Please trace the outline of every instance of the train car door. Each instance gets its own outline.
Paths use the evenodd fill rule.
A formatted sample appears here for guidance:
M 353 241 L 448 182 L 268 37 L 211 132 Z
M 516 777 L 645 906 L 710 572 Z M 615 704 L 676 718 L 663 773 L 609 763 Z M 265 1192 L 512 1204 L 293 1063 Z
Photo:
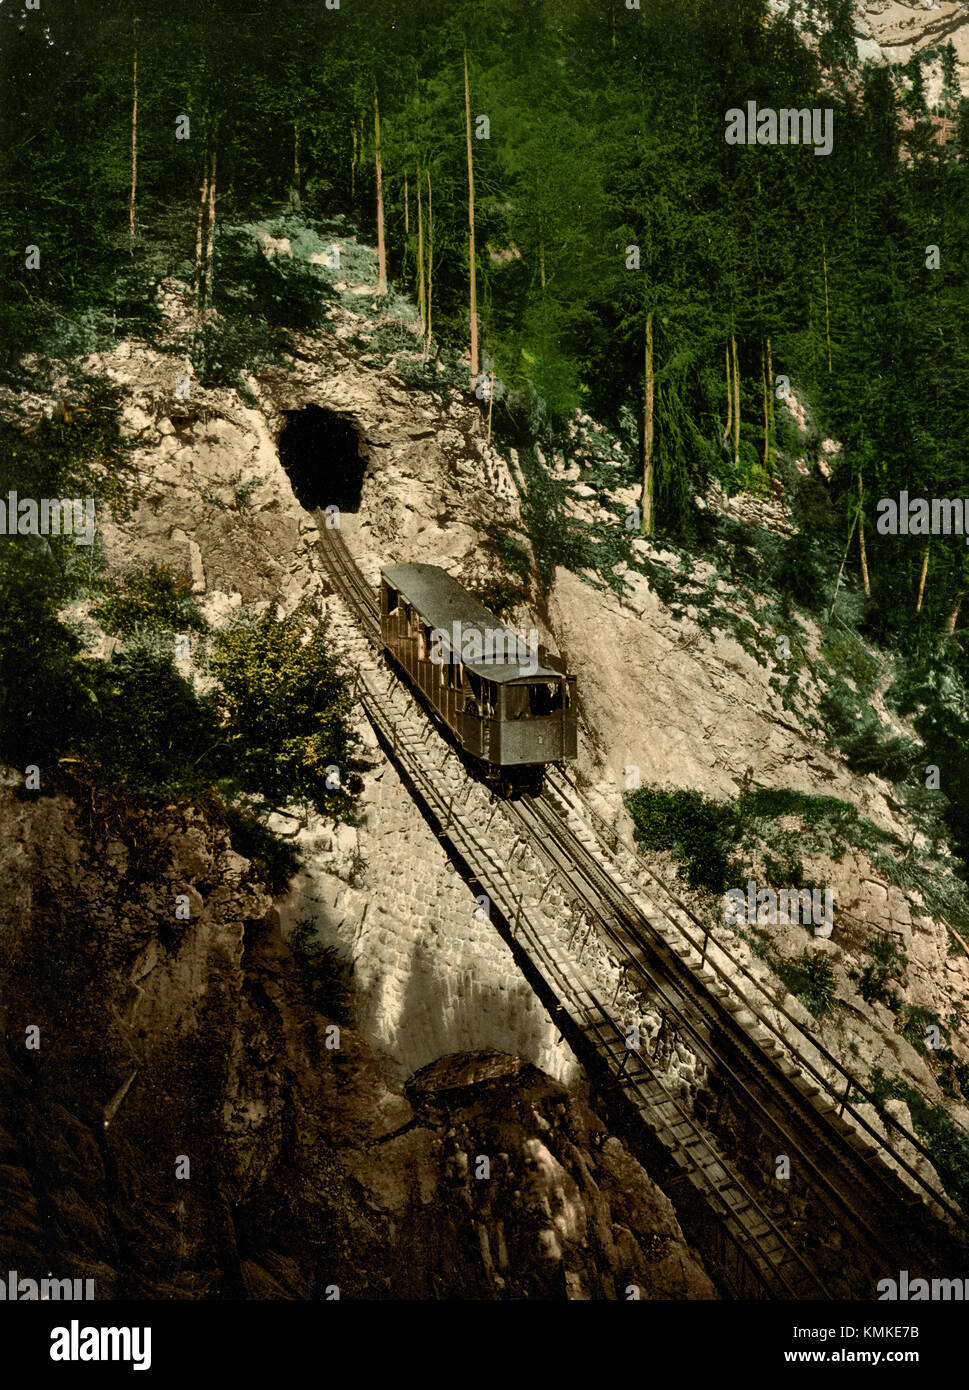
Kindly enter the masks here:
M 488 741 L 488 721 L 485 715 L 484 687 L 487 683 L 471 672 L 465 670 L 466 688 L 463 710 L 459 720 L 459 730 L 463 745 L 469 752 L 482 757 L 487 757 L 486 747 Z

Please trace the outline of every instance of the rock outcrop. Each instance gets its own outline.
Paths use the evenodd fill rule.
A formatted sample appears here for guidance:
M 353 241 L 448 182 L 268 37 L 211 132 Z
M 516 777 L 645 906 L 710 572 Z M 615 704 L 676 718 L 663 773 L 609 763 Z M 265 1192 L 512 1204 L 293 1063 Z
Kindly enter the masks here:
M 406 1092 L 381 1075 L 364 1037 L 344 1018 L 337 1022 L 315 1007 L 295 958 L 282 943 L 275 906 L 213 817 L 188 804 L 135 813 L 102 800 L 85 810 L 62 794 L 28 798 L 4 787 L 0 839 L 0 965 L 6 1045 L 0 1054 L 0 1264 L 28 1277 L 91 1278 L 97 1297 L 326 1299 L 331 1298 L 710 1298 L 716 1294 L 681 1234 L 668 1201 L 583 1100 L 526 1062 L 494 1051 L 444 1058 L 414 1077 Z M 188 919 L 175 913 L 179 897 L 189 902 Z

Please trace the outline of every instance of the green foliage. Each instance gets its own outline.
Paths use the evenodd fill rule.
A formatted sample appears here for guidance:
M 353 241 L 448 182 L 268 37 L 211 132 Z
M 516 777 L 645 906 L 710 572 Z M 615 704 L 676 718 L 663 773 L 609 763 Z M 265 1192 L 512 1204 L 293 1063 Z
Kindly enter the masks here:
M 71 397 L 60 402 L 53 414 L 31 423 L 7 417 L 0 418 L 0 493 L 14 488 L 22 496 L 41 498 L 92 496 L 113 508 L 124 509 L 135 476 L 121 422 L 123 390 L 104 379 L 82 375 L 76 376 Z
M 69 595 L 64 577 L 49 552 L 23 543 L 33 537 L 0 539 L 0 756 L 19 769 L 33 764 L 46 770 L 71 748 L 78 735 L 89 728 L 94 700 L 89 669 L 77 661 L 80 641 L 58 620 L 58 611 Z
M 860 974 L 859 993 L 869 1003 L 881 1001 L 893 1010 L 899 1008 L 899 998 L 896 990 L 890 987 L 890 981 L 895 981 L 904 986 L 907 982 L 906 970 L 907 960 L 905 952 L 893 938 L 885 936 L 868 937 L 863 949 L 872 959 Z
M 779 961 L 775 965 L 775 971 L 785 985 L 817 1019 L 832 1011 L 835 1001 L 835 981 L 832 965 L 825 956 L 811 956 L 805 951 L 798 962 Z
M 319 942 L 313 923 L 308 918 L 297 922 L 287 941 L 297 963 L 301 979 L 312 999 L 315 1008 L 321 1013 L 342 1023 L 351 1023 L 353 979 L 353 965 L 340 955 L 335 946 L 325 946 Z
M 732 809 L 727 805 L 709 801 L 698 792 L 684 791 L 670 792 L 642 789 L 626 796 L 626 805 L 633 820 L 637 840 L 646 849 L 670 851 L 684 862 L 679 870 L 693 888 L 703 887 L 716 894 L 723 894 L 737 866 L 727 856 L 733 819 Z
M 905 1020 L 901 1033 L 923 1056 L 930 1057 L 935 1050 L 928 1047 L 926 1036 L 926 1029 L 931 1026 L 938 1028 L 941 1042 L 947 1043 L 949 1038 L 948 1031 L 935 1011 L 922 1006 L 904 1005 L 903 1009 Z
M 269 362 L 279 362 L 292 347 L 292 332 L 309 332 L 320 324 L 326 302 L 334 293 L 325 280 L 300 259 L 278 255 L 267 257 L 256 241 L 253 227 L 224 228 L 216 243 L 213 305 L 217 313 L 203 324 L 190 343 L 189 355 L 203 385 L 239 386 L 241 372 L 252 371 Z
M 87 762 L 101 773 L 99 779 L 109 788 L 130 795 L 164 796 L 186 792 L 199 793 L 211 784 L 224 760 L 225 736 L 212 701 L 196 694 L 193 682 L 182 677 L 171 658 L 136 647 L 92 668 L 92 686 L 98 709 L 79 748 Z
M 923 750 L 911 740 L 896 736 L 885 737 L 881 724 L 870 713 L 867 717 L 857 708 L 857 697 L 846 689 L 843 682 L 838 682 L 821 698 L 820 709 L 834 745 L 838 747 L 849 767 L 858 772 L 874 773 L 891 781 L 903 781 L 924 758 Z
M 466 585 L 467 592 L 473 595 L 498 617 L 503 617 L 514 607 L 529 602 L 529 593 L 526 587 L 510 582 L 492 581 L 478 586 Z
M 273 805 L 292 800 L 308 802 L 337 820 L 352 820 L 354 797 L 362 785 L 359 773 L 364 767 L 346 720 L 353 706 L 328 644 L 324 624 L 314 627 L 304 642 L 305 620 L 297 614 L 281 621 L 270 612 L 253 622 L 242 622 L 215 634 L 211 666 L 222 687 L 215 698 L 224 718 L 231 773 L 242 787 L 266 797 Z
M 634 822 L 636 837 L 647 848 L 668 849 L 684 862 L 681 871 L 693 885 L 720 894 L 729 883 L 748 880 L 754 863 L 782 865 L 791 870 L 800 867 L 804 856 L 826 854 L 840 859 L 849 848 L 864 851 L 887 881 L 920 893 L 929 911 L 964 929 L 969 926 L 969 895 L 949 856 L 909 856 L 910 846 L 860 815 L 855 805 L 835 798 L 814 796 L 789 789 L 762 788 L 745 791 L 732 803 L 712 801 L 693 791 L 662 792 L 646 789 L 625 795 L 625 803 Z M 793 874 L 785 886 L 809 887 Z
M 271 893 L 281 895 L 287 891 L 290 881 L 299 870 L 302 861 L 295 848 L 268 828 L 258 817 L 243 809 L 229 806 L 225 812 L 234 850 L 252 862 L 257 876 L 262 879 Z
M 148 569 L 128 576 L 105 598 L 92 608 L 92 612 L 106 632 L 130 636 L 140 627 L 167 630 L 175 633 L 204 629 L 205 623 L 198 605 L 191 592 L 191 579 L 188 574 L 174 572 L 169 566 L 152 564 Z
M 938 1172 L 945 1190 L 964 1210 L 969 1211 L 969 1136 L 955 1124 L 943 1105 L 933 1106 L 914 1088 L 902 1080 L 891 1080 L 877 1066 L 871 1073 L 869 1085 L 876 1106 L 881 1109 L 886 1098 L 902 1099 L 910 1109 L 914 1131 L 924 1143 Z
M 527 547 L 517 536 L 492 524 L 488 526 L 485 547 L 496 556 L 508 575 L 527 585 L 531 570 L 531 562 Z

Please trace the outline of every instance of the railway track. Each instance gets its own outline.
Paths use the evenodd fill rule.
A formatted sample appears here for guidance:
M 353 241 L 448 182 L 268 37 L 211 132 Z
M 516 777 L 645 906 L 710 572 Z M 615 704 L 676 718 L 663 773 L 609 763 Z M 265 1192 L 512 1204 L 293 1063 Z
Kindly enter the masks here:
M 629 1046 L 628 1009 L 616 1003 L 630 991 L 619 983 L 607 1005 L 581 958 L 590 931 L 620 964 L 620 981 L 634 980 L 641 995 L 656 1005 L 771 1139 L 772 1152 L 789 1154 L 802 1192 L 811 1192 L 868 1269 L 884 1273 L 911 1266 L 930 1272 L 948 1239 L 934 1220 L 929 1239 L 922 1228 L 930 1214 L 848 1122 L 832 1118 L 835 1107 L 825 1089 L 805 1080 L 786 1036 L 779 1042 L 745 1000 L 736 1000 L 729 982 L 678 936 L 679 927 L 639 896 L 618 847 L 611 847 L 578 789 L 561 772 L 549 775 L 549 795 L 497 803 L 466 771 L 452 746 L 431 735 L 436 725 L 380 657 L 379 604 L 338 532 L 328 532 L 321 545 L 324 561 L 356 631 L 358 695 L 381 741 L 442 839 L 497 910 L 517 956 L 530 971 L 570 1042 L 600 1087 L 621 1096 L 718 1224 L 719 1269 L 730 1290 L 740 1297 L 822 1299 L 845 1295 L 845 1286 L 805 1254 L 808 1228 L 780 1204 L 755 1197 L 765 1182 L 745 1175 L 675 1093 L 642 1047 Z M 568 938 L 547 905 L 554 883 L 574 922 L 589 923 L 576 960 L 574 928 Z M 921 1180 L 935 1206 L 958 1213 L 939 1192 Z M 511 831 L 511 854 L 498 842 Z

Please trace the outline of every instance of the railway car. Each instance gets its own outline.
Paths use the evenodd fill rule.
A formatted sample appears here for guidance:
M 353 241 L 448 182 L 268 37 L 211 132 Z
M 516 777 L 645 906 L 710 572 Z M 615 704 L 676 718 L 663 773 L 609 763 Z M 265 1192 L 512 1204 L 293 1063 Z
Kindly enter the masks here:
M 452 734 L 460 748 L 480 763 L 485 777 L 506 795 L 518 790 L 541 791 L 545 764 L 577 756 L 576 682 L 559 658 L 504 624 L 442 568 L 428 564 L 401 564 L 382 570 L 380 596 L 381 630 L 384 647 Z

